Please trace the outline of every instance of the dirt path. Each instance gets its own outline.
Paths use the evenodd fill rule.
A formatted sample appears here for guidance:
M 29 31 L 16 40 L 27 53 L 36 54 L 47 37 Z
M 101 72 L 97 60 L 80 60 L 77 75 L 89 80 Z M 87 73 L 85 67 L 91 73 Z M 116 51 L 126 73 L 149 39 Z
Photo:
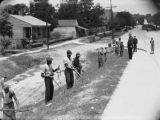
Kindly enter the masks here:
M 125 51 L 124 55 L 125 56 L 121 58 L 117 56 L 113 53 L 108 56 L 108 59 L 103 68 L 99 69 L 98 70 L 97 58 L 97 54 L 94 52 L 89 52 L 87 56 L 88 64 L 92 64 L 92 66 L 89 66 L 87 70 L 86 68 L 86 73 L 84 73 L 82 78 L 77 81 L 75 86 L 71 89 L 64 92 L 63 92 L 65 88 L 62 88 L 62 89 L 55 92 L 53 101 L 52 102 L 52 106 L 48 107 L 46 107 L 43 103 L 43 101 L 34 106 L 38 109 L 37 110 L 36 113 L 27 113 L 22 115 L 23 119 L 25 115 L 26 120 L 36 119 L 47 120 L 58 120 L 56 119 L 65 120 L 83 120 L 81 119 L 95 120 L 99 119 L 112 94 L 115 89 L 124 70 L 128 62 L 127 51 Z
M 17 76 L 13 79 L 7 82 L 15 92 L 20 101 L 21 106 L 32 105 L 44 99 L 44 82 L 42 78 L 40 77 L 42 65 L 39 66 L 34 68 L 22 74 Z M 101 47 L 102 46 L 106 46 L 106 44 L 99 43 L 87 44 L 83 44 L 76 41 L 71 41 L 67 44 L 57 45 L 53 52 L 52 56 L 54 57 L 54 66 L 56 66 L 61 65 L 61 69 L 63 69 L 63 59 L 66 53 L 67 48 L 68 49 L 70 49 L 73 51 L 73 55 L 74 57 L 76 52 L 81 52 L 82 56 L 82 59 L 85 59 L 88 51 L 93 51 L 97 48 Z M 55 80 L 59 82 L 62 86 L 66 84 L 65 83 L 64 74 L 62 73 L 61 77 L 58 81 L 57 79 L 57 75 L 55 76 Z M 55 85 L 55 89 L 57 89 L 59 87 Z M 51 48 L 51 52 L 52 54 L 52 50 Z

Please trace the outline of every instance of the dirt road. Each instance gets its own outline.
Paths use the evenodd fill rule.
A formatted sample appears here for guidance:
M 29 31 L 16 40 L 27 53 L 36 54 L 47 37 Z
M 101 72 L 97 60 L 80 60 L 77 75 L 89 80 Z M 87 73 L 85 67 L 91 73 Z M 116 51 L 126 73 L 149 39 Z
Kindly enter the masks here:
M 149 32 L 143 31 L 139 28 L 137 28 L 131 31 L 133 35 L 136 35 L 139 41 L 138 47 L 143 49 L 147 51 L 138 51 L 138 52 L 134 54 L 134 57 L 132 61 L 130 61 L 126 69 L 114 94 L 111 99 L 102 116 L 102 120 L 157 120 L 157 115 L 159 115 L 160 109 L 160 88 L 159 90 L 160 82 L 160 69 L 159 64 L 160 64 L 159 60 L 160 56 L 160 43 L 159 39 L 160 31 L 154 32 Z M 152 36 L 155 40 L 155 55 L 150 55 L 150 50 L 149 41 Z M 128 35 L 127 34 L 122 37 L 122 40 L 127 40 Z
M 17 76 L 11 80 L 7 82 L 15 92 L 20 101 L 20 103 L 21 107 L 34 104 L 44 99 L 44 82 L 40 75 L 41 75 L 41 69 L 42 65 L 39 66 L 34 68 L 22 74 Z M 107 46 L 107 44 L 101 43 L 85 44 L 78 42 L 80 40 L 75 40 L 77 41 L 71 41 L 67 42 L 64 44 L 57 45 L 53 48 L 55 48 L 53 52 L 54 61 L 53 62 L 55 67 L 59 65 L 61 66 L 61 69 L 63 69 L 63 58 L 65 57 L 66 51 L 67 49 L 71 49 L 73 52 L 73 56 L 75 56 L 76 52 L 81 52 L 82 56 L 82 59 L 86 60 L 85 59 L 86 55 L 88 51 L 93 51 L 102 46 Z M 57 75 L 55 75 L 55 79 L 62 87 L 65 83 L 64 75 L 63 72 L 59 80 L 57 80 Z M 55 89 L 57 89 L 59 87 L 55 85 Z M 34 51 L 37 52 L 39 51 Z M 32 53 L 31 51 L 30 54 Z M 87 67 L 86 64 L 85 66 Z M 51 50 L 52 52 L 52 49 Z

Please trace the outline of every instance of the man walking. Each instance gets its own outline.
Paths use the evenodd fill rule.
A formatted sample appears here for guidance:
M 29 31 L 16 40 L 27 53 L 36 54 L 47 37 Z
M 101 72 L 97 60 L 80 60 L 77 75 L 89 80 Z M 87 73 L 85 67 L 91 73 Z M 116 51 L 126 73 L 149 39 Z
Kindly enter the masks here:
M 73 66 L 79 74 L 81 74 L 82 66 L 79 59 L 80 59 L 80 53 L 78 53 L 80 52 L 76 53 L 76 56 L 73 61 Z
M 3 120 L 16 120 L 16 115 L 15 108 L 13 100 L 14 99 L 16 103 L 17 107 L 18 110 L 19 108 L 19 102 L 14 92 L 14 91 L 9 88 L 9 85 L 5 85 L 4 88 L 4 92 L 5 92 L 4 96 L 4 100 L 3 104 L 4 102 L 3 109 L 4 109 L 3 114 Z
M 133 46 L 133 38 L 131 34 L 129 34 L 129 38 L 127 44 L 129 57 L 130 61 L 132 58 L 132 54 L 133 50 L 132 52 Z
M 133 51 L 136 52 L 137 52 L 137 48 L 138 38 L 137 40 L 136 36 L 134 36 L 133 41 Z
M 45 89 L 46 87 L 45 94 L 45 102 L 47 106 L 51 105 L 51 103 L 50 103 L 53 97 L 54 89 L 53 81 L 54 77 L 54 72 L 58 71 L 59 70 L 59 66 L 55 69 L 53 69 L 52 64 L 52 60 L 54 60 L 50 57 L 47 57 L 46 60 L 46 64 L 45 64 L 42 72 L 41 75 L 44 79 L 45 81 Z
M 154 46 L 154 41 L 153 36 L 150 41 L 151 54 L 154 54 L 154 50 L 155 44 Z
M 74 68 L 73 69 L 72 63 L 73 61 L 71 56 L 72 54 L 71 50 L 67 50 L 67 55 L 64 59 L 65 73 L 66 82 L 67 88 L 68 89 L 72 88 L 74 84 L 74 76 L 73 72 Z

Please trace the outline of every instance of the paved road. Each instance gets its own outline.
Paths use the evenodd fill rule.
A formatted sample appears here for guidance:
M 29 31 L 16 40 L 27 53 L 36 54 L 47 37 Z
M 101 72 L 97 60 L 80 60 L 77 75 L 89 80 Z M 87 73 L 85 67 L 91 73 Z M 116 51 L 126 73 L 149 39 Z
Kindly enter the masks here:
M 160 42 L 158 38 L 160 32 L 149 32 L 143 31 L 139 28 L 137 28 L 131 31 L 133 35 L 136 35 L 139 39 L 139 43 L 138 47 L 147 50 L 147 52 L 142 51 L 138 51 L 138 52 L 134 54 L 133 60 L 130 61 L 122 77 L 118 86 L 113 95 L 102 116 L 102 120 L 156 120 L 157 115 L 160 110 L 160 69 L 159 64 L 160 52 L 159 48 Z M 152 37 L 152 35 L 155 39 L 156 47 L 156 54 L 154 55 L 150 55 L 150 49 L 149 45 L 150 37 Z M 122 38 L 126 45 L 126 42 L 129 34 L 125 34 Z

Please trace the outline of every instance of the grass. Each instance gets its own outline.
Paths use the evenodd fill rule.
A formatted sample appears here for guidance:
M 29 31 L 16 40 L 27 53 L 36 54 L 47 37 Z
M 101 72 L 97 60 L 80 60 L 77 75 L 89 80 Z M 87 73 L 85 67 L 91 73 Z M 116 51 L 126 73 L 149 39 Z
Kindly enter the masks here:
M 52 106 L 48 107 L 43 106 L 43 101 L 42 101 L 34 106 L 38 109 L 38 113 L 32 113 L 30 112 L 22 114 L 22 118 L 26 120 L 39 119 L 55 120 L 59 119 L 68 120 L 87 120 L 85 119 L 92 120 L 99 120 L 99 118 L 103 112 L 113 93 L 115 89 L 118 84 L 121 77 L 128 63 L 128 57 L 127 52 L 125 49 L 124 56 L 125 57 L 119 58 L 121 57 L 114 55 L 116 54 L 110 54 L 107 61 L 103 67 L 99 69 L 98 70 L 97 57 L 97 53 L 89 53 L 87 57 L 87 59 L 91 65 L 91 67 L 87 68 L 83 74 L 82 78 L 79 79 L 76 84 L 73 88 L 65 92 L 65 94 L 64 95 L 65 86 L 64 86 L 60 89 L 56 91 L 55 90 Z

